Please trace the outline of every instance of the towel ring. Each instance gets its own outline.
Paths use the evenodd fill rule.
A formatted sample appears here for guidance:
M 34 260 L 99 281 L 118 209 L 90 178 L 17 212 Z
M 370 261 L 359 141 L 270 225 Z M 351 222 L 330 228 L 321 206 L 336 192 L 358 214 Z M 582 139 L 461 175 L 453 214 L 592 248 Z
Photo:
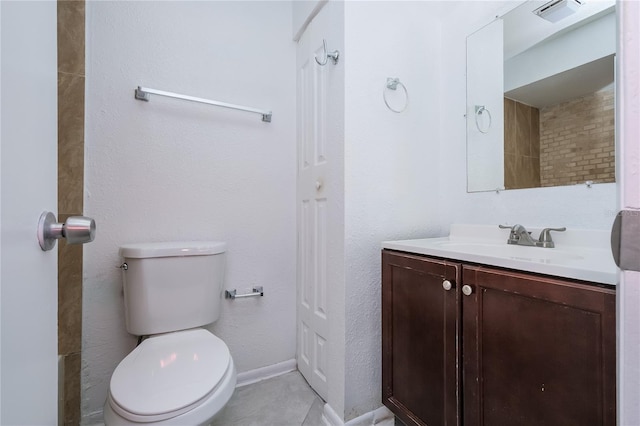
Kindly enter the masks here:
M 404 84 L 400 82 L 399 78 L 388 78 L 384 89 L 383 90 L 383 99 L 387 108 L 393 112 L 397 113 L 401 113 L 407 108 L 409 100 L 408 92 Z M 406 100 L 404 106 L 400 109 L 395 109 L 389 104 L 386 93 L 387 93 L 387 89 L 396 91 L 398 86 L 402 88 L 404 92 Z
M 488 133 L 491 127 L 492 121 L 492 117 L 489 110 L 483 105 L 481 106 L 476 104 L 475 109 L 475 123 L 477 128 L 480 132 L 484 134 Z M 485 113 L 485 111 L 488 116 L 489 120 L 489 122 L 485 130 L 482 129 L 480 124 L 479 119 Z

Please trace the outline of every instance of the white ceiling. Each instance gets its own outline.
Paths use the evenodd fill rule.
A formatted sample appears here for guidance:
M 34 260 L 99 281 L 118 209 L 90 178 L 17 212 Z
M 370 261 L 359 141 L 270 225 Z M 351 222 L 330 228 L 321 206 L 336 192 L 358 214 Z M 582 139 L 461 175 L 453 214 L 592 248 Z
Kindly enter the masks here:
M 574 14 L 555 23 L 544 20 L 532 12 L 550 1 L 546 0 L 529 0 L 502 16 L 504 23 L 504 59 L 506 60 L 553 36 L 557 36 L 565 32 L 572 30 L 614 10 L 615 6 L 615 0 L 587 0 L 583 6 Z
M 504 57 L 505 61 L 539 44 L 574 30 L 615 10 L 615 0 L 589 0 L 573 15 L 554 23 L 544 20 L 532 12 L 536 9 L 550 1 L 547 0 L 529 0 L 501 17 L 504 21 Z M 559 103 L 597 91 L 611 84 L 614 80 L 614 56 L 611 55 L 507 92 L 504 96 L 538 108 Z

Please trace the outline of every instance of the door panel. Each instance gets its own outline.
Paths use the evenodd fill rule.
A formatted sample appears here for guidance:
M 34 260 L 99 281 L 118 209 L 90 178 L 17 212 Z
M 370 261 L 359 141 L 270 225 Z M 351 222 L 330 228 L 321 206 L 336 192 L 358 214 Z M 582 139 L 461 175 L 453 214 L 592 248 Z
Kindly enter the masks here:
M 44 210 L 57 211 L 57 56 L 56 35 L 57 17 L 56 2 L 35 2 L 1 1 L 0 5 L 1 35 L 1 153 L 0 168 L 1 202 L 0 270 L 1 302 L 0 312 L 1 336 L 0 378 L 1 384 L 0 424 L 52 425 L 57 423 L 57 250 L 45 252 L 41 250 L 36 236 L 39 217 Z
M 615 290 L 561 280 L 481 267 L 463 266 L 463 283 L 472 289 L 472 294 L 462 297 L 464 369 L 463 377 L 465 425 L 493 425 L 498 424 L 523 425 L 615 425 Z M 519 386 L 511 386 L 516 379 Z
M 317 393 L 326 400 L 328 388 L 327 379 L 328 334 L 329 322 L 327 303 L 327 254 L 327 241 L 331 225 L 328 215 L 329 204 L 333 200 L 331 192 L 325 185 L 330 172 L 331 162 L 327 154 L 325 133 L 326 119 L 326 74 L 331 69 L 315 64 L 314 55 L 322 50 L 322 40 L 318 35 L 312 22 L 299 41 L 297 54 L 298 60 L 297 65 L 298 121 L 297 125 L 298 153 L 298 181 L 297 185 L 298 225 L 298 368 Z
M 457 373 L 460 354 L 457 342 L 459 324 L 458 320 L 459 276 L 459 265 L 449 262 L 404 254 L 382 251 L 382 289 L 383 403 L 389 408 L 407 425 L 457 425 L 459 420 L 458 377 Z M 449 280 L 451 287 L 448 291 L 443 286 L 443 280 Z

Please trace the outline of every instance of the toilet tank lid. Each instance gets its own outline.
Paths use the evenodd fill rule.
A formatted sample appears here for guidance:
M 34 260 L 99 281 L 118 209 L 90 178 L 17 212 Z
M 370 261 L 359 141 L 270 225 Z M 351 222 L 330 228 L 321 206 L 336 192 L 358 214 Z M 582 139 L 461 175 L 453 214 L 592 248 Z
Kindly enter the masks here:
M 148 258 L 161 257 L 213 255 L 222 253 L 226 251 L 226 243 L 214 241 L 180 241 L 178 242 L 164 242 L 144 243 L 128 244 L 121 246 L 119 252 L 121 257 L 128 258 Z

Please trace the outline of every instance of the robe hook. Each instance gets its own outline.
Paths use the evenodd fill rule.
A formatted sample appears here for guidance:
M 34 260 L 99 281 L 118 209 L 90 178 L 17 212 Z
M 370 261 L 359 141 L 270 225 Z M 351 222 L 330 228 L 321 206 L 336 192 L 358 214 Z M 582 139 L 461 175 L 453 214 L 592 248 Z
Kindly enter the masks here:
M 323 62 L 319 61 L 317 56 L 314 56 L 316 63 L 324 67 L 327 63 L 329 58 L 331 58 L 334 64 L 337 64 L 339 58 L 340 52 L 337 50 L 330 52 L 327 51 L 326 41 L 324 38 L 323 41 L 324 58 Z

